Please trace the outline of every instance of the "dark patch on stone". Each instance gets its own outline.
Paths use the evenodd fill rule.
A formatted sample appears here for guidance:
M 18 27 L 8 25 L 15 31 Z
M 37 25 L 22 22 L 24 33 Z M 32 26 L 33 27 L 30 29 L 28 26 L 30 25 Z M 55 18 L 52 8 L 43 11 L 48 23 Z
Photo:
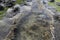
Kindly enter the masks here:
M 12 2 L 7 2 L 6 5 L 8 7 L 13 7 L 15 4 Z
M 38 28 L 38 26 L 34 25 L 30 28 L 33 30 L 37 30 Z
M 0 11 L 4 10 L 4 7 L 0 5 Z
M 55 0 L 50 0 L 50 2 L 55 2 Z
M 60 2 L 56 2 L 56 5 L 60 6 Z
M 16 24 L 16 22 L 12 23 L 15 24 Z
M 19 11 L 19 8 L 18 7 L 14 9 L 13 12 L 15 12 Z
M 18 32 L 17 30 L 19 29 L 15 28 L 14 31 L 15 34 L 14 35 Z
M 0 0 L 0 4 L 2 1 L 3 0 Z
M 26 0 L 27 2 L 31 2 L 33 0 Z

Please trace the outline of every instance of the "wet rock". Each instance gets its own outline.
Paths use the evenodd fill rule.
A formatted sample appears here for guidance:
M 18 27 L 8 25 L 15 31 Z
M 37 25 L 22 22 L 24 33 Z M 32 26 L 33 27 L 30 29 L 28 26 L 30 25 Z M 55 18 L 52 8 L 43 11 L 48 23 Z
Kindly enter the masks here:
M 0 5 L 0 11 L 4 10 L 4 7 Z
M 48 2 L 48 0 L 42 0 L 43 4 L 47 4 Z
M 5 7 L 4 4 L 0 3 L 0 11 L 4 10 Z
M 32 2 L 26 2 L 27 5 L 31 6 L 32 4 Z
M 6 13 L 6 16 L 4 17 L 11 18 L 17 14 L 20 13 L 20 5 L 16 5 L 13 7 L 8 9 Z
M 55 0 L 50 0 L 50 2 L 55 2 Z
M 38 3 L 35 1 L 37 0 L 33 1 L 31 8 L 32 6 L 32 12 L 39 12 L 40 14 L 41 11 L 38 6 Z
M 0 0 L 0 4 L 2 1 L 3 0 Z
M 0 36 L 1 39 L 0 40 L 4 40 L 5 38 L 6 36 L 7 38 L 7 34 L 8 35 L 10 31 L 11 25 L 10 25 L 3 21 L 0 21 L 0 31 L 1 29 L 0 33 L 1 31 Z
M 12 2 L 16 2 L 16 0 L 12 0 Z
M 60 13 L 58 12 L 54 14 L 56 15 L 54 16 L 55 20 L 56 20 L 60 21 Z
M 6 2 L 10 1 L 9 2 L 11 1 L 12 3 L 12 1 L 15 2 L 17 1 L 15 0 L 1 0 L 6 3 Z
M 28 12 L 31 11 L 31 6 L 27 6 L 23 5 L 25 6 L 20 7 L 20 12 L 22 13 L 26 11 Z
M 50 6 L 46 7 L 54 13 L 56 13 L 56 11 L 57 11 L 55 7 Z
M 30 6 L 32 5 L 32 0 L 26 0 L 25 3 Z
M 18 4 L 17 3 L 14 7 L 14 8 L 13 12 L 16 13 L 20 13 L 20 5 Z
M 7 13 L 6 16 L 6 17 L 10 18 L 13 17 L 12 12 L 14 15 L 15 13 L 13 13 L 13 9 L 14 8 L 9 8 L 6 13 Z
M 14 5 L 14 3 L 13 2 L 9 2 L 5 5 L 8 7 L 13 7 Z
M 56 5 L 60 6 L 60 2 L 56 2 Z
M 32 2 L 32 0 L 25 0 L 28 2 Z

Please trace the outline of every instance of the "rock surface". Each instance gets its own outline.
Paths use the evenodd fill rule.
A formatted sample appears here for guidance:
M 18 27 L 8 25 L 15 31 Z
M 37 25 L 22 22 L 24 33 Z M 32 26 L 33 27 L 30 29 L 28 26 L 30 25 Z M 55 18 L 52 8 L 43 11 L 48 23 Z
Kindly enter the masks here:
M 56 31 L 58 31 L 59 29 L 58 29 L 59 27 L 57 27 L 57 29 L 56 29 L 56 26 L 57 24 L 55 24 L 56 22 L 55 21 L 58 21 L 56 20 L 56 16 L 58 16 L 58 19 L 60 15 L 59 15 L 59 12 L 58 15 L 52 12 L 51 10 L 45 7 L 44 4 L 41 2 L 41 0 L 35 0 L 33 1 L 33 0 L 30 1 L 31 0 L 27 1 L 29 4 L 26 3 L 27 5 L 24 5 L 22 6 L 21 5 L 20 6 L 19 5 L 17 6 L 16 4 L 15 6 L 13 7 L 13 9 L 11 8 L 7 10 L 6 14 L 7 13 L 6 16 L 2 20 L 0 20 L 0 40 L 60 40 L 56 38 L 60 37 L 60 36 L 58 36 L 59 32 L 58 33 Z M 18 7 L 20 9 L 17 11 L 15 10 L 16 7 Z M 15 11 L 13 11 L 14 9 Z M 30 4 L 30 3 L 32 3 Z M 56 16 L 55 15 L 56 15 Z M 58 16 L 59 15 L 59 16 Z M 55 20 L 54 19 L 55 19 Z M 59 20 L 59 19 L 58 20 Z

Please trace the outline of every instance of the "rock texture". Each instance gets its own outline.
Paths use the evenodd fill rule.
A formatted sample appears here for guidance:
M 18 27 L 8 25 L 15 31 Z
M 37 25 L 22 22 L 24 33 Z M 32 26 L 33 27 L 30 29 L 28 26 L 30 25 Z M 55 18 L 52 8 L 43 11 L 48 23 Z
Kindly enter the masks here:
M 29 6 L 28 5 L 25 5 L 20 7 L 20 10 L 19 10 L 20 12 L 18 12 L 16 14 L 13 11 L 12 13 L 9 13 L 10 11 L 8 13 L 7 17 L 4 17 L 4 19 L 1 20 L 0 22 L 0 29 L 1 31 L 0 31 L 0 40 L 54 40 L 55 39 L 55 36 L 54 36 L 54 18 L 53 18 L 54 13 L 50 10 L 46 8 L 46 9 L 42 2 L 41 2 L 41 0 L 34 0 L 34 1 L 31 1 L 32 3 L 31 5 L 29 4 Z M 12 15 L 12 16 L 9 17 L 8 15 Z M 29 8 L 28 10 L 27 8 Z M 30 2 L 29 2 L 30 3 Z M 37 5 L 37 6 L 36 6 Z M 13 15 L 12 14 L 13 14 Z

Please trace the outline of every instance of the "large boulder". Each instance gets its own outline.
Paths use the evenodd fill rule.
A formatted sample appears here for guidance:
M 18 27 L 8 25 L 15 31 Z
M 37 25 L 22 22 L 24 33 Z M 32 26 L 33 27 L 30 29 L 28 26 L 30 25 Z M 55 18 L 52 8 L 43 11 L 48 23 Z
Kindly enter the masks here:
M 54 24 L 54 18 L 53 18 L 53 15 L 54 13 L 49 10 L 50 10 L 44 7 L 43 3 L 40 3 L 40 0 L 34 0 L 33 3 L 31 6 L 27 6 L 25 5 L 20 7 L 21 9 L 20 9 L 20 13 L 14 14 L 13 11 L 12 11 L 13 9 L 11 8 L 11 10 L 9 9 L 9 11 L 7 11 L 8 12 L 8 16 L 5 19 L 2 19 L 2 21 L 0 22 L 0 27 L 1 29 L 0 30 L 2 30 L 2 31 L 0 31 L 1 33 L 0 33 L 1 35 L 0 35 L 1 37 L 0 38 L 1 38 L 1 40 L 5 39 L 5 40 L 9 40 L 12 39 L 12 40 L 51 40 L 54 39 L 54 27 L 53 27 L 53 24 Z M 11 38 L 13 34 L 14 35 L 13 38 Z M 8 34 L 4 34 L 4 32 Z M 10 14 L 12 15 L 11 17 Z M 8 28 L 6 29 L 6 28 Z M 9 12 L 10 12 L 10 13 Z M 14 16 L 13 16 L 14 15 Z M 9 16 L 10 16 L 10 17 Z M 3 35 L 4 34 L 4 35 Z M 8 36 L 7 35 L 8 35 Z M 7 36 L 7 37 L 6 36 Z M 9 38 L 9 39 L 8 39 Z
M 38 9 L 38 4 L 34 4 L 37 5 L 37 7 L 35 6 L 34 6 L 31 8 L 36 7 L 37 11 L 33 10 L 34 9 L 28 10 L 25 8 L 25 10 L 21 12 L 23 13 L 20 15 L 24 15 L 23 16 L 18 23 L 17 27 L 17 31 L 16 29 L 17 33 L 15 31 L 16 34 L 14 35 L 16 35 L 14 39 L 12 40 L 49 40 L 54 39 L 53 31 L 54 29 L 53 25 L 54 21 L 53 17 L 52 13 L 53 14 L 52 12 L 46 9 L 44 11 L 44 8 L 42 12 L 38 12 L 41 10 L 39 9 Z M 27 5 L 27 7 L 28 7 L 28 6 Z M 22 8 L 23 8 L 23 7 L 22 6 Z M 31 12 L 31 10 L 32 10 L 32 11 Z
M 26 15 L 22 17 L 17 26 L 18 31 L 17 29 L 18 32 L 15 34 L 17 36 L 13 39 L 16 40 L 14 39 L 19 40 L 51 40 L 52 38 L 52 36 L 50 28 L 51 26 L 52 28 L 51 23 L 52 25 L 51 21 L 52 23 L 52 18 L 47 15 L 48 14 L 38 13 L 31 12 Z M 25 13 L 24 12 L 24 14 L 25 14 Z

